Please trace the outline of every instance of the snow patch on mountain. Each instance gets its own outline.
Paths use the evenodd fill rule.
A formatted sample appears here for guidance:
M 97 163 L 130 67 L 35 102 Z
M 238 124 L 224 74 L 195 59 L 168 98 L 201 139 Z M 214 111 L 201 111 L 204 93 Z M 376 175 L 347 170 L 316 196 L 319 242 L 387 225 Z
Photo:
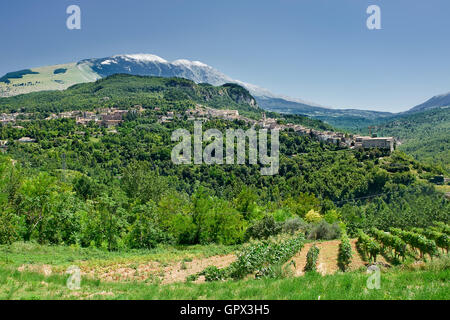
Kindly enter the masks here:
M 114 60 L 106 60 L 100 63 L 103 65 L 108 65 L 114 63 L 118 63 Z
M 184 59 L 180 59 L 172 62 L 172 64 L 180 66 L 192 67 L 193 66 L 198 67 L 209 68 L 213 69 L 209 66 L 199 61 L 192 61 Z
M 167 63 L 168 61 L 156 55 L 150 54 L 127 54 L 123 55 L 117 55 L 112 57 L 115 58 L 121 58 L 127 61 L 131 61 L 133 60 L 139 62 L 150 62 Z

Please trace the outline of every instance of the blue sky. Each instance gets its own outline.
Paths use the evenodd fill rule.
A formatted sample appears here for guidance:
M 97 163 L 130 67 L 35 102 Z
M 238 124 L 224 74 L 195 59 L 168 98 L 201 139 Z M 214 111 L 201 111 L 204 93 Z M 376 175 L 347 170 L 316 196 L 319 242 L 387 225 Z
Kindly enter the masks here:
M 217 1 L 213 0 L 108 0 L 24 0 L 20 1 L 0 1 L 0 74 L 26 68 L 70 62 L 93 57 L 102 57 L 125 53 L 152 53 L 169 60 L 181 58 L 202 61 L 234 78 L 267 88 L 275 92 L 333 107 L 396 111 L 403 111 L 426 100 L 432 96 L 450 91 L 450 1 L 445 0 L 238 0 Z M 80 5 L 82 12 L 82 29 L 69 31 L 66 27 L 66 8 L 72 4 Z M 381 6 L 382 30 L 369 31 L 366 27 L 367 7 L 373 4 Z

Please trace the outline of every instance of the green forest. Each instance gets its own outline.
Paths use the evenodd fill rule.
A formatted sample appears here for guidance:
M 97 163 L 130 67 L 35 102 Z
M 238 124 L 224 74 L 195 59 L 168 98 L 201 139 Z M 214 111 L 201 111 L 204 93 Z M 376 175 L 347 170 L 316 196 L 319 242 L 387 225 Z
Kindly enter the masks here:
M 252 238 L 261 239 L 282 233 L 293 233 L 299 230 L 316 239 L 332 239 L 340 237 L 340 225 L 345 225 L 350 236 L 357 236 L 358 229 L 424 228 L 437 221 L 449 223 L 450 203 L 425 177 L 443 174 L 443 167 L 424 163 L 400 151 L 390 155 L 380 150 L 350 150 L 315 140 L 309 136 L 301 136 L 292 131 L 280 132 L 280 175 L 260 176 L 259 165 L 174 165 L 169 157 L 172 149 L 171 133 L 180 127 L 193 131 L 193 122 L 182 115 L 167 123 L 159 123 L 158 117 L 168 111 L 183 112 L 197 104 L 213 108 L 236 109 L 249 118 L 259 119 L 263 112 L 248 91 L 237 85 L 215 87 L 186 80 L 116 75 L 93 83 L 81 84 L 60 92 L 42 92 L 0 99 L 0 111 L 33 113 L 32 121 L 19 121 L 16 126 L 10 124 L 0 127 L 0 140 L 9 140 L 7 152 L 0 156 L 0 244 L 22 241 L 99 248 L 111 251 L 122 249 L 153 248 L 159 244 L 240 244 Z M 72 110 L 92 110 L 109 107 L 130 109 L 139 104 L 146 110 L 141 113 L 129 113 L 124 121 L 112 131 L 93 123 L 86 126 L 77 125 L 74 119 L 43 120 L 51 113 Z M 203 124 L 205 129 L 250 128 L 244 121 L 213 119 Z M 313 128 L 331 130 L 330 125 L 301 116 L 271 115 Z M 24 136 L 36 139 L 35 143 L 21 143 L 16 140 Z
M 411 155 L 416 159 L 427 163 L 431 163 L 442 166 L 446 173 L 450 173 L 450 108 L 438 108 L 419 113 L 410 114 L 398 116 L 393 120 L 385 124 L 381 125 L 377 128 L 377 134 L 384 136 L 393 136 L 399 139 L 401 142 L 399 149 Z

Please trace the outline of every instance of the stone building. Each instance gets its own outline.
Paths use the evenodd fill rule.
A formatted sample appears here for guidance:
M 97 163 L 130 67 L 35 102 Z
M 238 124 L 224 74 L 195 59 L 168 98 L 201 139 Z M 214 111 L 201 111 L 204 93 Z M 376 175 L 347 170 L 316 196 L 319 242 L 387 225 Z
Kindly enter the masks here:
M 111 127 L 119 124 L 123 121 L 123 117 L 129 112 L 126 110 L 113 110 L 115 111 L 109 113 L 103 114 L 101 114 L 102 121 L 102 125 L 106 126 L 107 127 Z
M 366 138 L 362 139 L 362 147 L 365 149 L 377 148 L 382 149 L 388 150 L 393 153 L 395 146 L 395 139 L 392 137 L 377 137 L 375 138 Z

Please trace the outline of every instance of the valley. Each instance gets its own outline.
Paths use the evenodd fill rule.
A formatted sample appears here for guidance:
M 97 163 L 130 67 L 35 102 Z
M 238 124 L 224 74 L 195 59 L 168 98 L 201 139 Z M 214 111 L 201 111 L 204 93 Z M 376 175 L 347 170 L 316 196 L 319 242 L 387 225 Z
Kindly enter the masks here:
M 448 230 L 450 204 L 436 178 L 446 174 L 445 168 L 435 163 L 427 163 L 394 148 L 394 139 L 360 135 L 343 132 L 322 121 L 302 115 L 282 114 L 263 110 L 248 90 L 236 84 L 213 85 L 196 83 L 186 79 L 116 74 L 96 81 L 75 85 L 61 91 L 42 91 L 0 99 L 0 109 L 2 113 L 0 168 L 0 253 L 0 296 L 6 298 L 99 299 L 182 298 L 251 299 L 346 298 L 350 299 L 421 298 L 438 299 L 446 295 L 448 279 Z M 245 164 L 176 164 L 171 161 L 171 151 L 177 143 L 171 140 L 172 131 L 182 128 L 193 134 L 195 121 L 201 121 L 204 128 L 224 131 L 231 128 L 246 131 L 253 127 L 279 130 L 279 173 L 272 176 L 261 175 L 262 164 L 250 164 L 249 154 L 245 153 Z M 405 125 L 378 127 L 376 131 L 402 137 L 401 149 L 417 131 L 445 135 L 447 108 L 428 111 L 429 119 L 415 114 L 396 121 L 423 121 L 422 128 Z M 367 266 L 380 266 L 384 278 L 382 291 L 366 290 Z M 79 268 L 82 284 L 78 291 L 66 287 L 67 269 L 72 266 Z M 400 249 L 379 235 L 392 235 L 406 250 Z M 432 277 L 431 286 L 423 287 L 423 277 Z M 442 123 L 431 128 L 426 123 L 442 118 Z M 407 236 L 418 240 L 412 243 Z M 302 285 L 304 290 L 293 290 Z
M 0 299 L 3 307 L 10 303 L 12 315 L 22 310 L 15 301 L 81 301 L 71 310 L 86 316 L 82 301 L 111 300 L 110 308 L 96 308 L 104 318 L 106 311 L 131 313 L 116 302 L 124 300 L 141 305 L 151 317 L 171 319 L 224 318 L 280 319 L 303 313 L 308 306 L 315 315 L 323 315 L 321 305 L 329 303 L 348 309 L 364 300 L 433 301 L 431 308 L 450 299 L 450 110 L 449 53 L 450 1 L 441 0 L 424 1 L 354 0 L 326 1 L 157 1 L 0 1 L 1 50 L 0 55 Z M 401 305 L 398 311 L 418 314 L 413 307 Z M 46 303 L 35 302 L 32 311 L 37 314 Z

